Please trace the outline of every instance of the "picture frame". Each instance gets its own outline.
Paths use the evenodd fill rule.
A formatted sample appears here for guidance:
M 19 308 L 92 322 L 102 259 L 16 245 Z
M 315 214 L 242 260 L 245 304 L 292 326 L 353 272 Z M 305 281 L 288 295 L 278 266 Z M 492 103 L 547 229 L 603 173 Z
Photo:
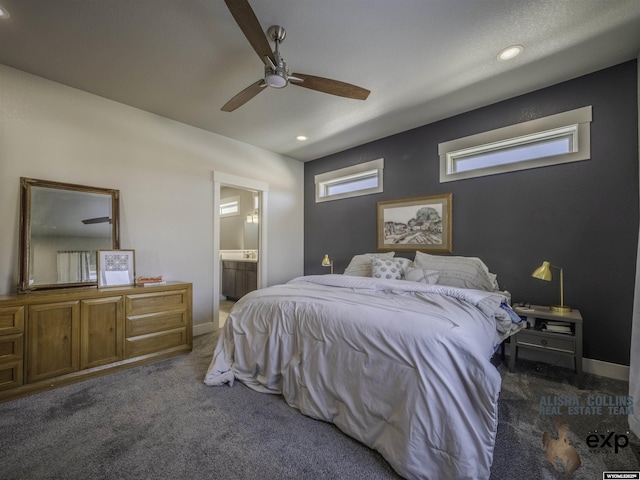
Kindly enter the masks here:
M 135 250 L 118 250 L 98 250 L 97 255 L 98 287 L 104 287 L 134 285 L 135 281 Z
M 445 194 L 377 202 L 377 247 L 379 251 L 419 251 L 427 253 L 452 253 L 452 193 Z

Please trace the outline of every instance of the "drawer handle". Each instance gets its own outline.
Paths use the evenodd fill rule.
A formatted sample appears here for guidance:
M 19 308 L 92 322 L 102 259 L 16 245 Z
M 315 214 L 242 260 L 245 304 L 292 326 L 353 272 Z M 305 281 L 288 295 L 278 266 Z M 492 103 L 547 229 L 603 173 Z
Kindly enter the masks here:
M 549 343 L 548 342 L 546 339 L 542 339 L 540 343 L 541 343 L 541 345 L 545 346 Z

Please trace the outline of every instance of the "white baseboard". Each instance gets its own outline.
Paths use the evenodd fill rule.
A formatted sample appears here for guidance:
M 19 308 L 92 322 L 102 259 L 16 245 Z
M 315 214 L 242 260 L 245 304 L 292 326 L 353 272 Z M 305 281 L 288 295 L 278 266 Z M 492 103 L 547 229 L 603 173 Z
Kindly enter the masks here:
M 583 370 L 588 373 L 619 380 L 629 381 L 630 367 L 623 365 L 611 363 L 593 359 L 583 358 Z
M 629 378 L 630 367 L 628 366 L 587 358 L 583 358 L 582 364 L 584 372 L 600 376 L 628 382 Z M 565 368 L 574 369 L 573 359 L 568 356 L 560 354 L 554 354 L 550 352 L 521 348 L 518 352 L 518 359 L 522 358 L 528 360 L 549 363 Z M 509 343 L 505 352 L 509 355 Z
M 209 322 L 201 324 L 193 325 L 193 337 L 206 334 L 211 333 L 217 330 L 213 322 Z

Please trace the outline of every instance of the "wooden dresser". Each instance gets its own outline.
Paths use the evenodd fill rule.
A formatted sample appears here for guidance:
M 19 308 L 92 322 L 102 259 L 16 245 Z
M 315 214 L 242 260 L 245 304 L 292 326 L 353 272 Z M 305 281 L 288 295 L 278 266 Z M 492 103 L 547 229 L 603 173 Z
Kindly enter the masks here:
M 51 388 L 191 351 L 192 347 L 192 283 L 168 282 L 166 285 L 145 287 L 133 286 L 101 288 L 81 288 L 44 291 L 12 296 L 0 296 L 0 402 Z

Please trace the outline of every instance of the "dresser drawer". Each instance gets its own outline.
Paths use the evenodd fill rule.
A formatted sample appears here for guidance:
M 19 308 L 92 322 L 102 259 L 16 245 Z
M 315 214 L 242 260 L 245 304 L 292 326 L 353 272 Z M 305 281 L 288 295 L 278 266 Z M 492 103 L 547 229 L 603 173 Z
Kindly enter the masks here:
M 519 345 L 535 347 L 571 353 L 575 353 L 575 338 L 572 336 L 560 336 L 563 334 L 552 335 L 540 332 L 530 332 L 525 330 L 517 333 L 517 344 Z
M 126 338 L 179 328 L 186 327 L 188 323 L 188 314 L 186 308 L 185 309 L 159 313 L 155 313 L 135 316 L 127 316 L 126 320 L 125 333 Z
M 0 307 L 0 335 L 16 333 L 20 333 L 24 331 L 24 306 L 14 306 L 12 307 Z
M 14 388 L 23 385 L 23 361 L 13 361 L 15 362 L 0 363 L 0 391 Z
M 186 351 L 188 347 L 188 337 L 186 327 L 172 330 L 129 338 L 125 339 L 125 354 L 126 358 L 132 358 L 161 351 L 175 347 L 184 346 Z
M 23 360 L 23 355 L 24 339 L 23 334 L 15 334 L 13 335 L 8 335 L 0 336 L 0 363 L 14 362 Z
M 126 295 L 126 316 L 133 316 L 147 313 L 160 312 L 168 310 L 182 309 L 186 309 L 189 302 L 188 289 L 181 290 L 165 291 L 131 295 Z

